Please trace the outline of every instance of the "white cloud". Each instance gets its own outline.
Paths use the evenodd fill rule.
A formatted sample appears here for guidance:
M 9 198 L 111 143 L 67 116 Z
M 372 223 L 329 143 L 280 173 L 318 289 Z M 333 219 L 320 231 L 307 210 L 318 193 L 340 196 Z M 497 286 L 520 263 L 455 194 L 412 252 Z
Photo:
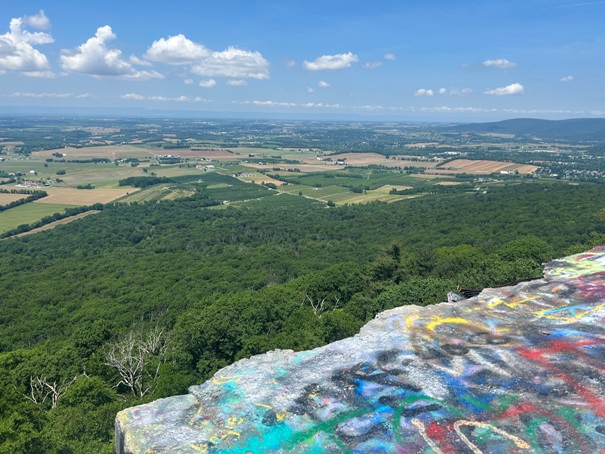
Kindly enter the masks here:
M 496 59 L 492 60 L 487 60 L 482 63 L 485 67 L 491 68 L 508 69 L 513 68 L 517 66 L 517 64 L 506 59 Z
M 298 104 L 286 102 L 280 102 L 268 100 L 264 101 L 260 101 L 254 100 L 256 101 L 252 101 L 252 104 L 261 106 L 280 107 L 296 107 L 297 105 Z
M 224 77 L 238 79 L 254 78 L 259 79 L 269 79 L 269 63 L 259 52 L 247 51 L 234 47 L 230 47 L 223 51 L 213 51 L 202 44 L 192 41 L 181 34 L 179 35 L 162 38 L 153 42 L 144 55 L 147 60 L 170 65 L 189 65 L 192 73 L 208 77 Z
M 189 79 L 184 79 L 183 82 L 185 85 L 193 85 L 195 83 L 193 79 L 187 78 Z
M 315 91 L 315 89 L 311 87 L 307 87 L 307 92 L 310 93 L 314 93 Z
M 305 104 L 300 105 L 303 107 L 314 108 L 320 108 L 339 109 L 343 109 L 345 106 L 338 104 L 331 104 L 317 103 L 309 102 Z
M 457 96 L 464 96 L 472 93 L 473 91 L 472 89 L 468 88 L 465 88 L 461 89 L 451 89 L 449 93 L 450 95 Z
M 205 88 L 211 88 L 215 86 L 216 86 L 216 80 L 212 79 L 210 79 L 206 80 L 200 81 L 199 86 Z
M 9 71 L 13 71 L 22 72 L 24 75 L 34 77 L 48 77 L 52 75 L 47 57 L 39 51 L 33 47 L 34 45 L 47 44 L 55 42 L 51 35 L 43 32 L 30 32 L 23 29 L 23 25 L 28 25 L 33 28 L 40 29 L 46 28 L 51 25 L 42 10 L 38 15 L 11 19 L 8 32 L 0 36 L 0 71 L 4 72 Z
M 54 93 L 44 92 L 40 93 L 24 92 L 15 92 L 9 96 L 14 97 L 37 98 L 70 98 L 76 96 L 72 93 Z
M 184 35 L 180 34 L 175 36 L 171 36 L 166 39 L 162 38 L 153 42 L 145 54 L 145 58 L 152 61 L 162 63 L 173 65 L 179 65 L 192 64 L 201 60 L 211 54 L 210 50 L 204 46 L 187 39 Z
M 495 111 L 495 109 L 487 109 L 472 107 L 458 107 L 441 106 L 437 107 L 424 107 L 419 110 L 425 112 L 436 112 L 447 113 L 451 112 L 455 113 L 478 112 L 488 112 Z
M 390 61 L 396 60 L 396 55 L 393 53 L 386 53 L 383 58 L 386 60 L 392 60 Z
M 233 86 L 246 86 L 247 84 L 246 80 L 242 79 L 234 79 L 226 81 L 226 85 Z
M 209 77 L 225 77 L 239 79 L 253 78 L 258 79 L 269 79 L 269 62 L 258 52 L 247 51 L 234 47 L 230 47 L 226 50 L 221 52 L 212 52 L 211 55 L 203 59 L 191 67 L 191 71 L 196 74 Z
M 331 85 L 328 83 L 322 80 L 320 80 L 317 84 L 318 87 L 321 88 L 329 88 Z
M 96 34 L 81 45 L 74 51 L 64 51 L 60 58 L 62 67 L 65 71 L 86 74 L 99 77 L 116 77 L 133 80 L 148 80 L 154 78 L 164 78 L 161 74 L 156 71 L 137 71 L 131 63 L 121 58 L 121 51 L 117 49 L 111 49 L 106 46 L 107 42 L 114 40 L 116 36 L 109 25 L 97 28 Z
M 445 94 L 446 94 L 447 90 L 444 88 L 440 88 L 438 92 L 438 93 L 442 95 Z
M 524 86 L 518 83 L 514 83 L 505 87 L 501 87 L 484 91 L 484 94 L 501 96 L 508 95 L 520 95 L 525 93 Z
M 146 97 L 135 93 L 128 93 L 121 96 L 122 99 L 138 100 L 142 100 L 146 99 Z
M 305 60 L 303 63 L 303 67 L 308 70 L 314 71 L 321 70 L 333 70 L 344 69 L 350 67 L 352 63 L 358 62 L 359 60 L 358 56 L 350 52 L 345 54 L 325 55 L 318 58 L 311 62 Z
M 291 68 L 295 66 L 296 65 L 296 61 L 294 60 L 287 60 L 286 59 L 285 64 L 287 68 Z
M 383 64 L 383 62 L 368 62 L 366 63 L 365 63 L 361 66 L 365 69 L 375 69 L 381 67 Z
M 173 97 L 159 96 L 146 96 L 135 93 L 128 93 L 121 96 L 122 99 L 139 101 L 144 100 L 152 101 L 171 102 L 187 102 L 192 100 L 186 96 Z
M 130 63 L 134 64 L 132 65 L 145 66 L 152 66 L 151 63 L 145 60 L 143 60 L 133 55 L 132 54 L 129 58 Z
M 434 94 L 433 90 L 431 89 L 427 89 L 421 88 L 417 90 L 416 90 L 414 94 L 416 96 L 433 96 Z
M 558 80 L 561 82 L 569 82 L 573 80 L 574 78 L 573 76 L 570 75 L 566 76 L 565 76 Z
M 40 10 L 38 14 L 34 16 L 25 16 L 23 19 L 23 23 L 33 28 L 40 30 L 46 30 L 50 28 L 50 21 L 46 16 L 43 10 Z

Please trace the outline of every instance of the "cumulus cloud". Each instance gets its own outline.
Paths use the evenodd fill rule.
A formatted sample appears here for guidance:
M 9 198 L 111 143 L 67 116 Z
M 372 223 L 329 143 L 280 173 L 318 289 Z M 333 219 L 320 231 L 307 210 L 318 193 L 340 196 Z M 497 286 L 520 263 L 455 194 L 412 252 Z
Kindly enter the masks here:
M 38 14 L 34 16 L 26 16 L 22 19 L 24 24 L 36 29 L 41 30 L 48 30 L 50 27 L 50 20 L 46 16 L 43 10 L 40 10 Z
M 24 75 L 34 77 L 48 77 L 53 76 L 47 57 L 34 47 L 36 45 L 46 44 L 55 42 L 50 34 L 43 32 L 30 32 L 22 27 L 27 26 L 37 29 L 45 29 L 49 27 L 50 23 L 42 10 L 35 16 L 27 16 L 23 18 L 15 18 L 11 19 L 8 32 L 0 36 L 0 72 L 13 71 L 22 72 Z
M 258 52 L 248 51 L 233 47 L 229 47 L 227 50 L 220 52 L 214 52 L 191 67 L 191 71 L 196 74 L 209 77 L 224 77 L 238 79 L 254 78 L 255 79 L 269 79 L 269 62 Z
M 483 66 L 490 68 L 508 69 L 513 68 L 517 66 L 517 64 L 506 59 L 494 59 L 492 60 L 487 60 L 483 62 L 482 63 Z
M 307 87 L 307 92 L 310 93 L 314 93 L 315 91 L 315 89 L 311 87 Z
M 574 78 L 573 76 L 570 75 L 566 76 L 565 76 L 558 80 L 561 82 L 569 82 L 573 80 Z
M 442 95 L 447 93 L 447 92 L 446 88 L 440 88 L 438 92 L 438 93 Z
M 208 79 L 206 80 L 200 81 L 199 86 L 205 88 L 211 88 L 215 86 L 216 86 L 216 80 L 212 79 Z
M 287 60 L 286 59 L 285 64 L 287 68 L 291 68 L 295 66 L 296 65 L 296 61 L 294 60 Z
M 226 85 L 233 86 L 246 86 L 247 84 L 246 80 L 242 79 L 231 79 L 233 80 L 228 80 L 226 83 Z
M 416 96 L 433 96 L 434 94 L 433 90 L 431 89 L 419 88 L 421 89 L 416 90 L 414 94 Z
M 269 79 L 269 62 L 258 52 L 245 50 L 234 47 L 230 47 L 223 51 L 213 51 L 202 44 L 195 42 L 180 34 L 154 41 L 145 53 L 144 58 L 150 61 L 170 65 L 189 65 L 192 73 L 208 77 L 222 77 L 238 79 L 246 79 L 250 78 Z
M 134 64 L 132 65 L 145 66 L 151 66 L 151 63 L 145 60 L 143 60 L 133 55 L 132 54 L 129 58 L 130 63 Z
M 153 42 L 149 49 L 145 52 L 145 58 L 152 61 L 173 65 L 184 65 L 194 63 L 212 54 L 206 47 L 190 40 L 180 33 L 179 35 L 171 36 L 166 39 L 162 38 Z
M 491 89 L 484 91 L 484 94 L 501 96 L 508 95 L 519 95 L 524 94 L 525 90 L 522 84 L 514 83 L 507 86 L 494 89 Z
M 359 57 L 351 52 L 347 53 L 332 55 L 326 55 L 319 57 L 312 62 L 305 60 L 303 63 L 303 67 L 308 70 L 314 71 L 321 70 L 335 70 L 348 68 L 354 63 L 359 61 Z
M 68 72 L 82 73 L 98 77 L 116 77 L 133 80 L 148 80 L 154 78 L 164 78 L 161 74 L 156 71 L 139 71 L 128 61 L 124 60 L 121 56 L 121 51 L 117 49 L 112 49 L 107 46 L 107 43 L 117 38 L 108 24 L 97 29 L 95 36 L 89 39 L 75 50 L 71 51 L 63 50 L 63 54 L 60 58 L 61 64 L 63 69 Z
M 327 88 L 331 86 L 330 84 L 322 80 L 320 80 L 317 84 L 318 87 L 321 88 Z
M 396 55 L 393 53 L 388 53 L 383 56 L 383 58 L 386 60 L 392 60 L 390 61 L 396 60 Z

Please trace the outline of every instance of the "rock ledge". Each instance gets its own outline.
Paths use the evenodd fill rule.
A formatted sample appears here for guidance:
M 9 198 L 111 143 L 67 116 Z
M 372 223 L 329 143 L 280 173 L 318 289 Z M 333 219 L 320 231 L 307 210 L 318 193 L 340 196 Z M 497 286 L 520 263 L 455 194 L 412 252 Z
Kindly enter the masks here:
M 546 264 L 544 278 L 510 287 L 484 290 L 478 297 L 452 304 L 445 303 L 427 307 L 407 306 L 384 312 L 363 327 L 358 335 L 311 351 L 297 352 L 282 349 L 240 361 L 219 371 L 212 379 L 202 385 L 190 387 L 188 395 L 163 399 L 119 412 L 116 419 L 116 451 L 120 454 L 164 453 L 348 452 L 427 453 L 603 452 L 605 444 L 605 246 Z

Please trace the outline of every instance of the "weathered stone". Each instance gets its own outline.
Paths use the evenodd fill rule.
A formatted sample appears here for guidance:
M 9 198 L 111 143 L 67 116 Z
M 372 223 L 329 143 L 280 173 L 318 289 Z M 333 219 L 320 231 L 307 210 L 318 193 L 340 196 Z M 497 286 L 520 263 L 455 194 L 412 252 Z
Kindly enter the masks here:
M 235 363 L 219 371 L 209 382 L 189 388 L 191 394 L 162 400 L 121 411 L 116 418 L 116 448 L 118 453 L 360 452 L 413 453 L 487 452 L 492 453 L 536 452 L 596 453 L 605 448 L 605 246 L 547 264 L 544 278 L 510 287 L 486 290 L 473 299 L 427 307 L 407 306 L 385 312 L 363 327 L 359 335 L 307 352 L 274 351 Z

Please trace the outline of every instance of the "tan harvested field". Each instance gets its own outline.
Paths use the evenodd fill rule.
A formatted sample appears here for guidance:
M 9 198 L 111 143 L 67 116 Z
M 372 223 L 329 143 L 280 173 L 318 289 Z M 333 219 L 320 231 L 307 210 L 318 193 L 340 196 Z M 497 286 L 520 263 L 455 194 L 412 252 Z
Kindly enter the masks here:
M 155 150 L 151 152 L 153 155 L 160 156 L 170 154 L 174 156 L 185 157 L 201 158 L 208 159 L 241 159 L 242 157 L 230 152 L 226 150 L 218 149 L 210 149 L 206 150 L 198 149 L 177 149 L 173 150 L 160 150 L 162 151 Z
M 270 177 L 269 176 L 254 172 L 249 176 L 242 176 L 238 177 L 239 180 L 250 183 L 253 181 L 258 184 L 262 182 L 275 184 L 277 186 L 281 186 L 285 184 L 283 181 L 277 180 Z
M 129 193 L 137 192 L 138 188 L 127 187 L 119 188 L 83 190 L 72 188 L 51 187 L 46 189 L 48 196 L 33 203 L 49 203 L 58 204 L 81 205 L 91 205 L 97 203 L 107 203 L 117 199 Z
M 388 194 L 392 189 L 399 190 L 404 190 L 413 188 L 411 186 L 397 185 L 384 185 L 374 190 L 373 192 L 380 193 L 386 193 Z
M 403 157 L 398 157 L 396 158 L 391 158 L 391 163 L 388 165 L 404 167 L 407 166 L 416 167 L 429 168 L 433 168 L 437 166 L 438 162 L 433 162 L 426 160 L 415 160 L 415 161 L 407 159 Z
M 392 162 L 383 155 L 376 153 L 343 153 L 329 157 L 335 161 L 338 160 L 346 159 L 346 163 L 350 165 L 354 165 L 363 166 L 373 164 L 378 164 L 388 166 L 398 166 L 402 164 L 396 162 Z
M 10 194 L 0 193 L 0 205 L 5 205 L 18 200 L 28 197 L 28 195 L 26 194 Z
M 104 158 L 112 159 L 123 158 L 140 158 L 152 155 L 152 150 L 128 145 L 108 145 L 106 146 L 93 147 L 73 148 L 70 147 L 51 150 L 47 150 L 33 153 L 34 156 L 47 157 L 53 157 L 52 153 L 61 153 L 67 155 L 62 158 L 55 159 L 81 159 Z
M 426 161 L 414 161 L 404 158 L 409 158 L 409 156 L 403 156 L 392 159 L 388 159 L 383 155 L 376 153 L 345 153 L 336 155 L 329 156 L 333 161 L 345 159 L 348 165 L 357 166 L 365 166 L 375 164 L 390 167 L 398 167 L 411 166 L 431 168 L 435 167 L 437 163 Z M 327 162 L 317 161 L 315 157 L 305 158 L 305 162 L 331 165 L 331 162 Z
M 517 171 L 522 174 L 527 174 L 532 173 L 539 168 L 537 166 L 503 162 L 483 160 L 474 160 L 459 159 L 446 163 L 442 168 L 432 169 L 427 173 L 440 174 L 458 174 L 462 173 L 471 174 L 488 174 L 505 171 L 510 172 Z
M 458 185 L 463 184 L 459 182 L 445 181 L 441 181 L 443 182 L 439 182 L 435 183 L 436 185 L 449 186 Z
M 345 166 L 339 166 L 325 165 L 330 163 L 321 162 L 317 161 L 319 164 L 309 164 L 289 165 L 291 164 L 283 165 L 275 165 L 282 168 L 287 169 L 299 169 L 302 173 L 315 172 L 328 171 L 332 171 L 343 168 Z M 255 169 L 259 169 L 270 170 L 274 165 L 261 165 L 254 163 L 244 163 L 242 165 L 248 168 Z
M 85 217 L 89 215 L 99 213 L 100 211 L 95 210 L 92 210 L 82 213 L 50 223 L 38 228 L 19 234 L 12 236 L 15 237 L 19 237 L 34 234 L 42 231 L 49 230 L 57 226 L 62 224 L 66 224 L 71 222 Z

